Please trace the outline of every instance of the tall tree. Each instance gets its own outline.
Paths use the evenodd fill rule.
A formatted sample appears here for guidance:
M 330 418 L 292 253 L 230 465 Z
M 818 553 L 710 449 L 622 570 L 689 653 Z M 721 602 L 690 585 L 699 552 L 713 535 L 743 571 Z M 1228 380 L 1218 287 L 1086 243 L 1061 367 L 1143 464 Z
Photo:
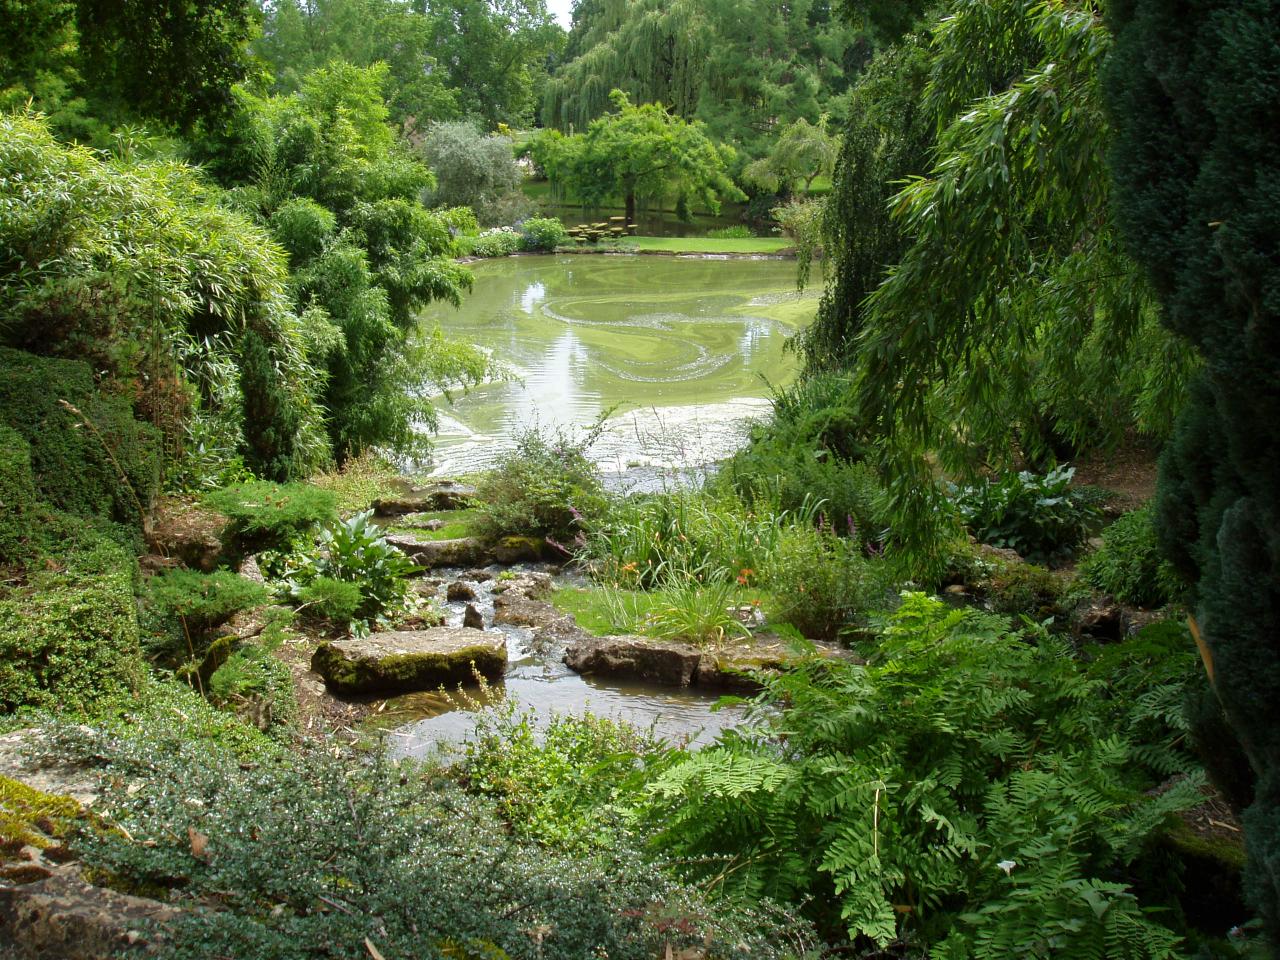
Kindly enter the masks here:
M 745 199 L 728 174 L 733 161 L 733 149 L 713 143 L 699 123 L 689 123 L 667 111 L 661 104 L 633 105 L 624 92 L 615 89 L 610 97 L 617 111 L 594 120 L 585 134 L 566 139 L 575 145 L 571 161 L 567 165 L 566 187 L 585 203 L 597 205 L 611 198 L 624 198 L 627 220 L 634 220 L 639 199 L 677 198 L 677 210 L 687 210 L 695 200 L 714 212 L 719 209 L 720 198 Z
M 251 64 L 247 46 L 257 27 L 257 8 L 248 0 L 77 0 L 77 22 L 85 77 L 97 96 L 112 96 L 125 110 L 171 123 L 189 131 L 200 119 L 216 119 L 228 115 L 233 107 L 231 88 L 246 78 Z
M 388 72 L 386 90 L 391 117 L 397 122 L 423 126 L 430 121 L 451 118 L 458 114 L 457 93 L 449 87 L 447 75 L 436 59 L 437 32 L 431 19 L 399 0 L 278 0 L 263 6 L 264 22 L 261 38 L 255 42 L 254 49 L 270 66 L 276 92 L 297 93 L 307 75 L 337 59 L 362 68 L 385 62 Z
M 937 468 L 956 474 L 1071 456 L 1081 447 L 1119 439 L 1128 425 L 1163 435 L 1180 401 L 1191 361 L 1187 350 L 1156 323 L 1150 288 L 1121 248 L 1111 214 L 1104 157 L 1109 136 L 1100 89 L 1100 68 L 1111 38 L 1089 0 L 1045 4 L 1030 0 L 957 0 L 934 28 L 924 106 L 938 121 L 937 144 L 928 174 L 909 182 L 892 203 L 908 245 L 865 301 L 855 342 L 857 404 L 879 444 L 897 513 L 897 532 L 924 550 L 938 543 Z
M 635 102 L 661 102 L 683 119 L 704 121 L 714 139 L 729 143 L 749 157 L 762 157 L 779 126 L 802 117 L 814 124 L 823 112 L 844 118 L 843 99 L 851 78 L 869 54 L 861 32 L 833 16 L 829 4 L 812 0 L 590 0 L 577 4 L 566 55 L 570 57 L 548 84 L 543 106 L 543 122 L 567 132 L 580 131 L 610 108 L 610 90 L 621 89 Z
M 1204 360 L 1203 374 L 1161 460 L 1158 525 L 1166 553 L 1194 586 L 1193 603 L 1215 690 L 1256 774 L 1254 796 L 1243 817 L 1248 852 L 1247 893 L 1266 922 L 1273 945 L 1280 948 L 1280 127 L 1275 120 L 1280 85 L 1280 3 L 1275 0 L 1125 0 L 1112 6 L 1118 37 L 1108 93 L 1117 128 L 1112 160 L 1118 217 L 1133 255 L 1146 267 L 1164 308 L 1164 324 L 1193 343 Z

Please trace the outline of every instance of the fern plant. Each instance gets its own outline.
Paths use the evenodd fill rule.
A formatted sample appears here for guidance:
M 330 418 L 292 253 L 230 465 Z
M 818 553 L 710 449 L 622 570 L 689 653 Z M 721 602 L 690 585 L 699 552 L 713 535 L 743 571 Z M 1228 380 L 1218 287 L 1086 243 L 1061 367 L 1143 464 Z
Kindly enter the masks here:
M 1171 957 L 1178 937 L 1148 917 L 1119 879 L 1171 811 L 1196 803 L 1196 775 L 1157 797 L 1144 792 L 1151 782 L 1133 744 L 1120 735 L 1106 680 L 1084 669 L 1065 644 L 1037 626 L 1016 632 L 1002 619 L 911 593 L 886 623 L 866 666 L 815 659 L 770 681 L 756 703 L 761 726 L 694 754 L 675 754 L 650 783 L 638 816 L 656 831 L 662 848 L 691 860 L 714 889 L 808 904 L 815 921 L 882 946 L 905 939 L 926 945 L 934 957 Z

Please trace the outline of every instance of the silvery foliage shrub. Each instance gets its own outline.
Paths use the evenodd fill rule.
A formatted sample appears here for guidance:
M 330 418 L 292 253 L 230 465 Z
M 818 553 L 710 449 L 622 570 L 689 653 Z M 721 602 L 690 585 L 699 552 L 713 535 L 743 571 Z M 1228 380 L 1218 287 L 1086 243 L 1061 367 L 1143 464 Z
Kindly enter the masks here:
M 579 858 L 515 839 L 503 828 L 491 805 L 438 780 L 418 765 L 331 755 L 328 751 L 263 753 L 254 762 L 185 737 L 180 726 L 160 727 L 160 735 L 110 736 L 75 727 L 62 730 L 59 754 L 75 758 L 107 758 L 109 786 L 97 810 L 120 830 L 84 833 L 78 847 L 88 864 L 139 890 L 168 889 L 171 902 L 188 909 L 170 930 L 165 956 L 174 960 L 269 956 L 275 960 L 369 955 L 366 939 L 386 958 L 508 957 L 514 960 L 647 960 L 697 943 L 718 956 L 782 957 L 799 955 L 810 944 L 806 928 L 776 913 L 711 905 L 624 845 Z
M 519 191 L 523 175 L 516 162 L 510 139 L 497 134 L 483 135 L 474 124 L 466 122 L 433 123 L 425 135 L 418 149 L 436 177 L 437 185 L 428 198 L 432 206 L 470 206 L 482 224 L 513 221 L 519 214 L 521 204 L 528 205 Z

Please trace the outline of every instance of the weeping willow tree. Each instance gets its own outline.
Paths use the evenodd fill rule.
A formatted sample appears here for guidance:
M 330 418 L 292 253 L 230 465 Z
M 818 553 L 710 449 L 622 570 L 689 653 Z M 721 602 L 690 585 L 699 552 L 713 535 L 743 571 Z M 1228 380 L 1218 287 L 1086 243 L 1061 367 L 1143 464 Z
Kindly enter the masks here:
M 567 49 L 570 58 L 546 86 L 543 113 L 544 123 L 565 131 L 581 130 L 610 108 L 609 91 L 620 88 L 635 102 L 660 102 L 681 118 L 704 120 L 716 139 L 731 142 L 758 157 L 781 125 L 802 117 L 814 123 L 824 111 L 842 117 L 849 77 L 864 60 L 859 32 L 831 17 L 828 6 L 808 0 L 790 3 L 777 0 L 594 0 L 579 5 Z
M 1110 135 L 1101 100 L 1100 67 L 1112 40 L 1091 2 L 1039 3 L 1032 0 L 962 0 L 934 27 L 922 107 L 937 120 L 936 145 L 927 175 L 913 179 L 892 199 L 892 213 L 906 247 L 862 301 L 863 282 L 834 278 L 826 311 L 844 314 L 843 342 L 808 341 L 815 357 L 853 355 L 857 408 L 880 449 L 901 536 L 924 559 L 938 541 L 937 471 L 959 476 L 977 469 L 1051 460 L 1087 446 L 1104 445 L 1132 426 L 1161 434 L 1172 419 L 1194 360 L 1185 346 L 1158 324 L 1151 288 L 1119 242 L 1113 220 L 1104 158 Z

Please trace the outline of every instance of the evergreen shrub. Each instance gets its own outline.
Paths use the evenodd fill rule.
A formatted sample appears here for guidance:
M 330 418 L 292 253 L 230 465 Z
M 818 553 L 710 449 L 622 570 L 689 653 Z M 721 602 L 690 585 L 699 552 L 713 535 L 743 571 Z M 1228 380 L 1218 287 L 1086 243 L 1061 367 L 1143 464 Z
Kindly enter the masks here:
M 212 492 L 205 497 L 206 504 L 229 518 L 229 533 L 241 549 L 246 552 L 268 549 L 288 549 L 322 525 L 337 520 L 337 499 L 334 493 L 306 483 L 278 484 L 266 481 L 258 481 L 225 488 Z
M 299 605 L 301 611 L 320 619 L 344 626 L 352 621 L 364 601 L 359 583 L 337 579 L 327 576 L 318 576 L 308 583 L 300 584 L 292 595 Z
M 159 436 L 154 429 L 135 420 L 128 401 L 95 386 L 92 368 L 84 362 L 43 357 L 15 349 L 0 348 L 0 422 L 22 435 L 30 446 L 30 462 L 38 498 L 59 509 L 85 516 L 101 516 L 137 527 L 141 522 L 141 508 L 147 508 L 158 491 L 161 473 Z M 60 404 L 63 400 L 81 411 L 79 416 Z
M 217 570 L 209 573 L 180 569 L 153 576 L 147 583 L 148 600 L 162 616 L 182 619 L 193 630 L 205 630 L 222 624 L 241 611 L 263 604 L 269 599 L 269 592 L 265 586 L 227 570 Z
M 122 786 L 105 794 L 101 810 L 123 829 L 81 834 L 75 845 L 88 864 L 135 888 L 170 890 L 170 900 L 183 908 L 216 904 L 216 909 L 187 909 L 169 929 L 164 955 L 175 960 L 252 957 L 298 960 L 324 955 L 377 954 L 388 957 L 504 957 L 513 960 L 645 960 L 697 946 L 713 956 L 749 956 L 763 960 L 802 955 L 812 941 L 804 925 L 773 914 L 714 904 L 620 843 L 601 855 L 576 857 L 513 837 L 489 803 L 432 780 L 410 765 L 333 756 L 329 750 L 278 754 L 248 765 L 207 741 L 190 742 L 178 729 L 140 729 L 123 735 L 70 728 L 60 733 L 57 754 L 70 759 L 107 758 L 109 780 Z M 204 856 L 192 856 L 194 836 L 202 837 Z M 132 837 L 155 838 L 144 846 Z
M 72 516 L 45 517 L 46 534 L 59 543 L 58 559 L 47 568 L 32 563 L 25 582 L 0 591 L 0 711 L 28 705 L 57 709 L 86 710 L 101 700 L 134 688 L 143 674 L 135 593 L 139 573 L 133 555 L 111 537 L 112 531 L 104 525 Z
M 34 479 L 31 467 L 31 452 L 28 442 L 13 429 L 0 424 L 0 564 L 12 563 L 20 560 L 25 553 L 27 543 L 33 532 L 36 497 Z

